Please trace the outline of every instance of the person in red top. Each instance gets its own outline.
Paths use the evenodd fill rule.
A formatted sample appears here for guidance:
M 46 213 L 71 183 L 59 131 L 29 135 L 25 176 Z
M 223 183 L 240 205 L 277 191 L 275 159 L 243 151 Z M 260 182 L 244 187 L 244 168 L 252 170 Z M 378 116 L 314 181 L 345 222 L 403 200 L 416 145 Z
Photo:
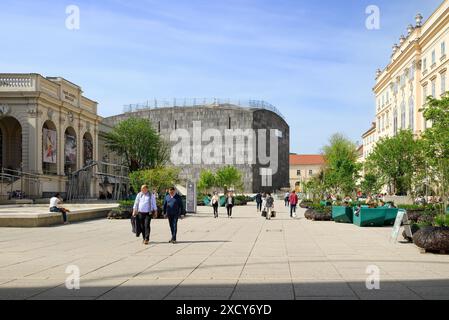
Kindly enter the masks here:
M 296 209 L 298 202 L 298 197 L 294 190 L 292 192 L 289 197 L 290 207 L 290 216 L 292 219 L 295 213 L 296 216 Z

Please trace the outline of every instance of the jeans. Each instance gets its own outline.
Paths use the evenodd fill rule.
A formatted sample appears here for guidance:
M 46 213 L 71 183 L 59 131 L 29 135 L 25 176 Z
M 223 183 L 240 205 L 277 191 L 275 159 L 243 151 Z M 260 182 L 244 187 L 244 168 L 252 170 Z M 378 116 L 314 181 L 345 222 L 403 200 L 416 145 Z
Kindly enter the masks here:
M 214 214 L 214 217 L 217 218 L 218 216 L 218 204 L 219 203 L 213 205 Z
M 143 239 L 149 241 L 150 236 L 151 228 L 150 226 L 152 217 L 151 217 L 150 213 L 145 213 L 139 212 L 138 215 L 138 221 L 140 225 L 141 230 Z
M 262 211 L 262 202 L 257 202 L 257 211 L 260 212 Z
M 267 207 L 266 210 L 267 213 L 266 218 L 267 220 L 271 220 L 273 208 L 271 207 Z
M 168 219 L 171 231 L 172 237 L 172 239 L 170 240 L 176 241 L 177 231 L 177 225 L 179 217 L 180 216 L 176 216 L 168 215 Z
M 232 205 L 228 205 L 227 207 L 227 211 L 228 217 L 231 217 L 232 216 L 232 212 L 233 206 Z
M 290 207 L 290 217 L 293 217 L 293 213 L 296 213 L 296 209 L 297 205 L 295 204 L 294 206 L 293 203 Z
M 55 213 L 62 213 L 63 221 L 66 222 L 67 222 L 67 216 L 65 211 L 57 207 L 52 207 L 51 209 L 50 207 L 50 212 Z
M 285 206 L 288 207 L 289 205 L 289 199 L 287 198 L 285 198 Z

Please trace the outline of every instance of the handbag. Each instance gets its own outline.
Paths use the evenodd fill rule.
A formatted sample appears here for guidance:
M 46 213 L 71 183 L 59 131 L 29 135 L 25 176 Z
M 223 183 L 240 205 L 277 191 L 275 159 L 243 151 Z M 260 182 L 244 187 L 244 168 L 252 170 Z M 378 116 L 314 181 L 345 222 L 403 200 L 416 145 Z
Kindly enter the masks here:
M 262 211 L 262 215 L 260 216 L 265 217 L 267 216 L 267 211 Z
M 275 219 L 276 215 L 276 211 L 272 211 L 272 217 L 274 217 Z

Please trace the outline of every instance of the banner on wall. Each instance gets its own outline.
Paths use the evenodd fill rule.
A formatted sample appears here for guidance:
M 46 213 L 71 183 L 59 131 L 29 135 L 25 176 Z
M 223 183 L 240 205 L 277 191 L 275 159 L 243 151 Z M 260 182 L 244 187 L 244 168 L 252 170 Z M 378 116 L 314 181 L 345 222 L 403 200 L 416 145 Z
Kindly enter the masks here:
M 84 139 L 84 164 L 87 165 L 93 160 L 93 146 L 92 142 L 88 139 Z
M 57 135 L 56 131 L 43 128 L 43 162 L 46 163 L 56 164 L 57 160 Z
M 70 165 L 75 164 L 76 164 L 77 152 L 76 138 L 74 136 L 66 135 L 65 138 L 65 163 Z

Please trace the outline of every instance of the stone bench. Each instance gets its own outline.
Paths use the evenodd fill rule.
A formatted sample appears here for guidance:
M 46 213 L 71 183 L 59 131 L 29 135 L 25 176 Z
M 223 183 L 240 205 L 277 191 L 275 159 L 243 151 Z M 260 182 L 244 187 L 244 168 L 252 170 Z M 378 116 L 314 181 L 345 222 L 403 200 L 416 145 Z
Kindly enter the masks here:
M 52 213 L 48 211 L 48 207 L 36 206 L 35 207 L 29 206 L 24 206 L 21 213 L 19 208 L 4 208 L 0 209 L 0 227 L 18 227 L 25 228 L 46 227 L 58 225 L 62 225 L 62 213 Z M 96 219 L 106 218 L 108 214 L 114 207 L 118 207 L 118 205 L 109 205 L 109 206 L 90 208 L 80 208 L 72 209 L 70 213 L 66 214 L 70 223 Z

